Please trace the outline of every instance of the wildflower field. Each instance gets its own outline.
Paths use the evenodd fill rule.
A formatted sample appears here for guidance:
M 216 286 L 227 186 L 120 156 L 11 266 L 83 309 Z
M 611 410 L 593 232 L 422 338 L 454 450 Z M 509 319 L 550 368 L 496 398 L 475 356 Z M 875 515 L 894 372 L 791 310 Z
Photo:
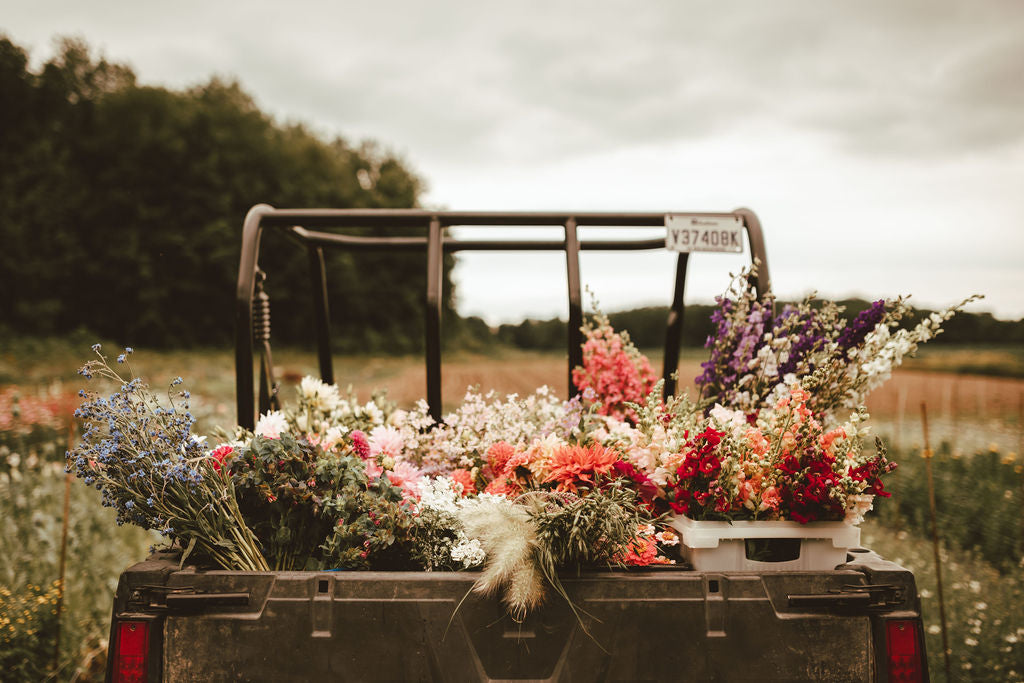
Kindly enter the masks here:
M 1024 492 L 1021 451 L 1024 380 L 955 374 L 957 357 L 944 364 L 931 350 L 926 362 L 899 373 L 873 396 L 869 407 L 899 466 L 891 480 L 892 499 L 878 501 L 863 528 L 864 544 L 915 571 L 924 609 L 932 679 L 943 680 L 942 639 L 921 444 L 920 403 L 927 400 L 932 443 L 939 444 L 933 461 L 952 680 L 1024 680 L 1024 530 L 1020 513 Z M 80 382 L 74 371 L 88 354 L 88 343 L 50 342 L 32 354 L 14 342 L 0 349 L 0 570 L 0 668 L 8 680 L 101 680 L 112 592 L 121 569 L 142 557 L 160 537 L 129 526 L 115 527 L 113 511 L 100 506 L 99 496 L 62 471 Z M 139 351 L 132 361 L 157 389 L 179 374 L 185 377 L 201 432 L 234 423 L 233 356 L 228 350 L 193 353 Z M 444 402 L 457 403 L 468 384 L 526 395 L 543 383 L 564 394 L 568 378 L 563 356 L 510 351 L 486 355 L 461 355 L 445 360 Z M 420 358 L 338 357 L 335 374 L 367 399 L 370 387 L 384 387 L 401 406 L 423 395 L 424 374 Z M 286 398 L 300 378 L 317 368 L 313 354 L 281 350 L 275 357 Z M 684 354 L 680 375 L 684 380 L 698 375 L 702 350 Z M 62 550 L 65 556 L 64 591 L 59 586 Z M 64 506 L 66 489 L 69 494 L 66 536 Z

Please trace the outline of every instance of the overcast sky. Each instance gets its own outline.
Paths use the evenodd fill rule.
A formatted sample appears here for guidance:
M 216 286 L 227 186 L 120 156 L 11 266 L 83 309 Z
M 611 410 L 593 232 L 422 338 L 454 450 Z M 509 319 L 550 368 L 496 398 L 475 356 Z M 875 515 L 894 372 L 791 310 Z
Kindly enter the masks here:
M 302 121 L 326 136 L 375 139 L 402 156 L 428 183 L 425 205 L 462 210 L 533 210 L 726 211 L 746 205 L 762 218 L 774 288 L 784 298 L 818 290 L 822 295 L 879 297 L 911 292 L 919 305 L 946 305 L 977 291 L 987 296 L 977 309 L 1015 320 L 1024 314 L 1024 4 L 1018 0 L 805 2 L 481 2 L 200 2 L 0 1 L 0 30 L 29 51 L 36 65 L 50 56 L 55 35 L 78 35 L 111 60 L 131 64 L 142 83 L 181 88 L 216 76 L 237 78 L 263 109 L 281 120 Z M 565 314 L 564 260 L 551 253 L 530 261 L 494 255 L 463 256 L 456 273 L 460 311 L 497 321 Z M 607 309 L 669 302 L 673 259 L 664 253 L 618 257 L 584 254 L 583 277 Z M 708 254 L 693 257 L 688 299 L 707 300 L 723 289 L 741 258 Z

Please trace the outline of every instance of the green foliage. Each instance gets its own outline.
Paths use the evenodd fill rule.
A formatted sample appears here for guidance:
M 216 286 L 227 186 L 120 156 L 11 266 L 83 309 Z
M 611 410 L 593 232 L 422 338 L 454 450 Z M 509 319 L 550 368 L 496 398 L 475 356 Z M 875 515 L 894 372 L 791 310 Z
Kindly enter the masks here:
M 336 496 L 327 502 L 327 512 L 335 522 L 331 532 L 320 547 L 324 567 L 360 570 L 417 570 L 422 566 L 414 562 L 412 556 L 417 525 L 408 504 L 404 502 L 401 490 L 391 485 L 385 476 L 368 485 L 366 489 Z
M 0 670 L 4 671 L 4 680 L 34 682 L 44 679 L 53 666 L 53 651 L 58 618 L 56 609 L 59 592 L 56 582 L 47 587 L 28 584 L 16 593 L 0 585 Z
M 1024 476 L 1017 461 L 994 452 L 980 452 L 968 457 L 953 457 L 947 445 L 933 456 L 932 464 L 936 503 L 938 532 L 943 542 L 953 547 L 970 551 L 1002 571 L 1009 572 L 1020 568 L 1024 551 Z M 931 535 L 930 510 L 925 459 L 916 451 L 893 458 L 899 465 L 885 485 L 892 493 L 892 499 L 875 499 L 879 520 L 886 524 L 908 529 L 924 536 Z
M 280 125 L 261 111 L 239 84 L 216 79 L 184 91 L 138 85 L 130 68 L 94 58 L 83 42 L 67 40 L 38 73 L 30 71 L 25 50 L 0 37 L 0 204 L 3 208 L 0 261 L 5 296 L 0 299 L 0 317 L 11 330 L 29 334 L 64 334 L 86 324 L 97 335 L 135 344 L 174 346 L 230 343 L 241 223 L 246 211 L 257 202 L 284 207 L 415 207 L 422 183 L 399 159 L 370 143 L 354 146 L 342 139 L 324 140 L 301 125 Z M 340 349 L 407 351 L 422 344 L 422 288 L 426 277 L 423 254 L 347 253 L 327 253 L 331 305 L 340 323 L 335 335 Z M 308 343 L 311 315 L 306 254 L 278 234 L 268 234 L 262 247 L 277 341 Z
M 649 516 L 642 511 L 635 491 L 627 487 L 625 480 L 617 479 L 604 486 L 596 487 L 581 496 L 563 493 L 538 493 L 535 501 L 528 506 L 536 526 L 542 564 L 552 568 L 588 566 L 598 564 L 615 564 L 617 557 L 625 554 L 638 535 L 638 525 L 651 522 Z
M 392 568 L 403 563 L 413 523 L 408 507 L 404 505 L 401 490 L 391 486 L 385 477 L 371 484 L 360 459 L 350 454 L 325 453 L 285 432 L 277 439 L 254 436 L 247 446 L 234 453 L 231 468 L 240 510 L 262 545 L 263 553 L 274 570 Z

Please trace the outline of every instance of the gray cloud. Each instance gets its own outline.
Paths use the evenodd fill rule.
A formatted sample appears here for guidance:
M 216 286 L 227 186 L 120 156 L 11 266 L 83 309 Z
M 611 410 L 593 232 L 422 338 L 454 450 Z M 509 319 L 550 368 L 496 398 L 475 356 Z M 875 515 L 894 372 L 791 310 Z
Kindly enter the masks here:
M 844 150 L 875 154 L 958 154 L 1022 142 L 1024 90 L 1018 86 L 1024 63 L 1024 6 L 1011 0 L 984 2 L 941 0 L 898 2 L 687 2 L 493 3 L 444 0 L 433 3 L 337 4 L 310 2 L 285 11 L 279 3 L 248 3 L 245 15 L 186 1 L 173 12 L 133 9 L 110 26 L 110 11 L 84 11 L 69 2 L 60 17 L 92 40 L 97 34 L 113 58 L 136 62 L 142 77 L 202 80 L 212 72 L 238 76 L 263 104 L 285 118 L 309 120 L 333 132 L 379 137 L 426 158 L 479 162 L 492 158 L 523 164 L 546 157 L 595 153 L 632 145 L 692 140 L 753 125 L 816 131 Z M 8 21 L 17 41 L 19 24 L 50 26 L 36 9 Z M 46 30 L 63 31 L 59 21 Z

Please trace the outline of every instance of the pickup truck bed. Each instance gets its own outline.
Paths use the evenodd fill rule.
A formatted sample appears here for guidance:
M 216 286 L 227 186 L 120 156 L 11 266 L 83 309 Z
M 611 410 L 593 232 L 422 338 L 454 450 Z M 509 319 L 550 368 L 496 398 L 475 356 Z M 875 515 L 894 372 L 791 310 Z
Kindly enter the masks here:
M 125 673 L 146 673 L 149 681 L 641 681 L 705 680 L 822 681 L 925 680 L 919 602 L 911 573 L 869 551 L 857 549 L 835 571 L 710 573 L 677 568 L 596 572 L 561 577 L 569 594 L 582 610 L 591 635 L 586 634 L 565 601 L 554 595 L 520 624 L 512 620 L 498 600 L 469 594 L 476 573 L 374 572 L 245 572 L 181 569 L 174 554 L 157 554 L 123 572 L 116 594 L 108 675 L 109 680 L 134 680 Z M 918 670 L 916 679 L 898 675 L 906 668 Z M 905 655 L 909 649 L 917 652 L 917 667 Z

